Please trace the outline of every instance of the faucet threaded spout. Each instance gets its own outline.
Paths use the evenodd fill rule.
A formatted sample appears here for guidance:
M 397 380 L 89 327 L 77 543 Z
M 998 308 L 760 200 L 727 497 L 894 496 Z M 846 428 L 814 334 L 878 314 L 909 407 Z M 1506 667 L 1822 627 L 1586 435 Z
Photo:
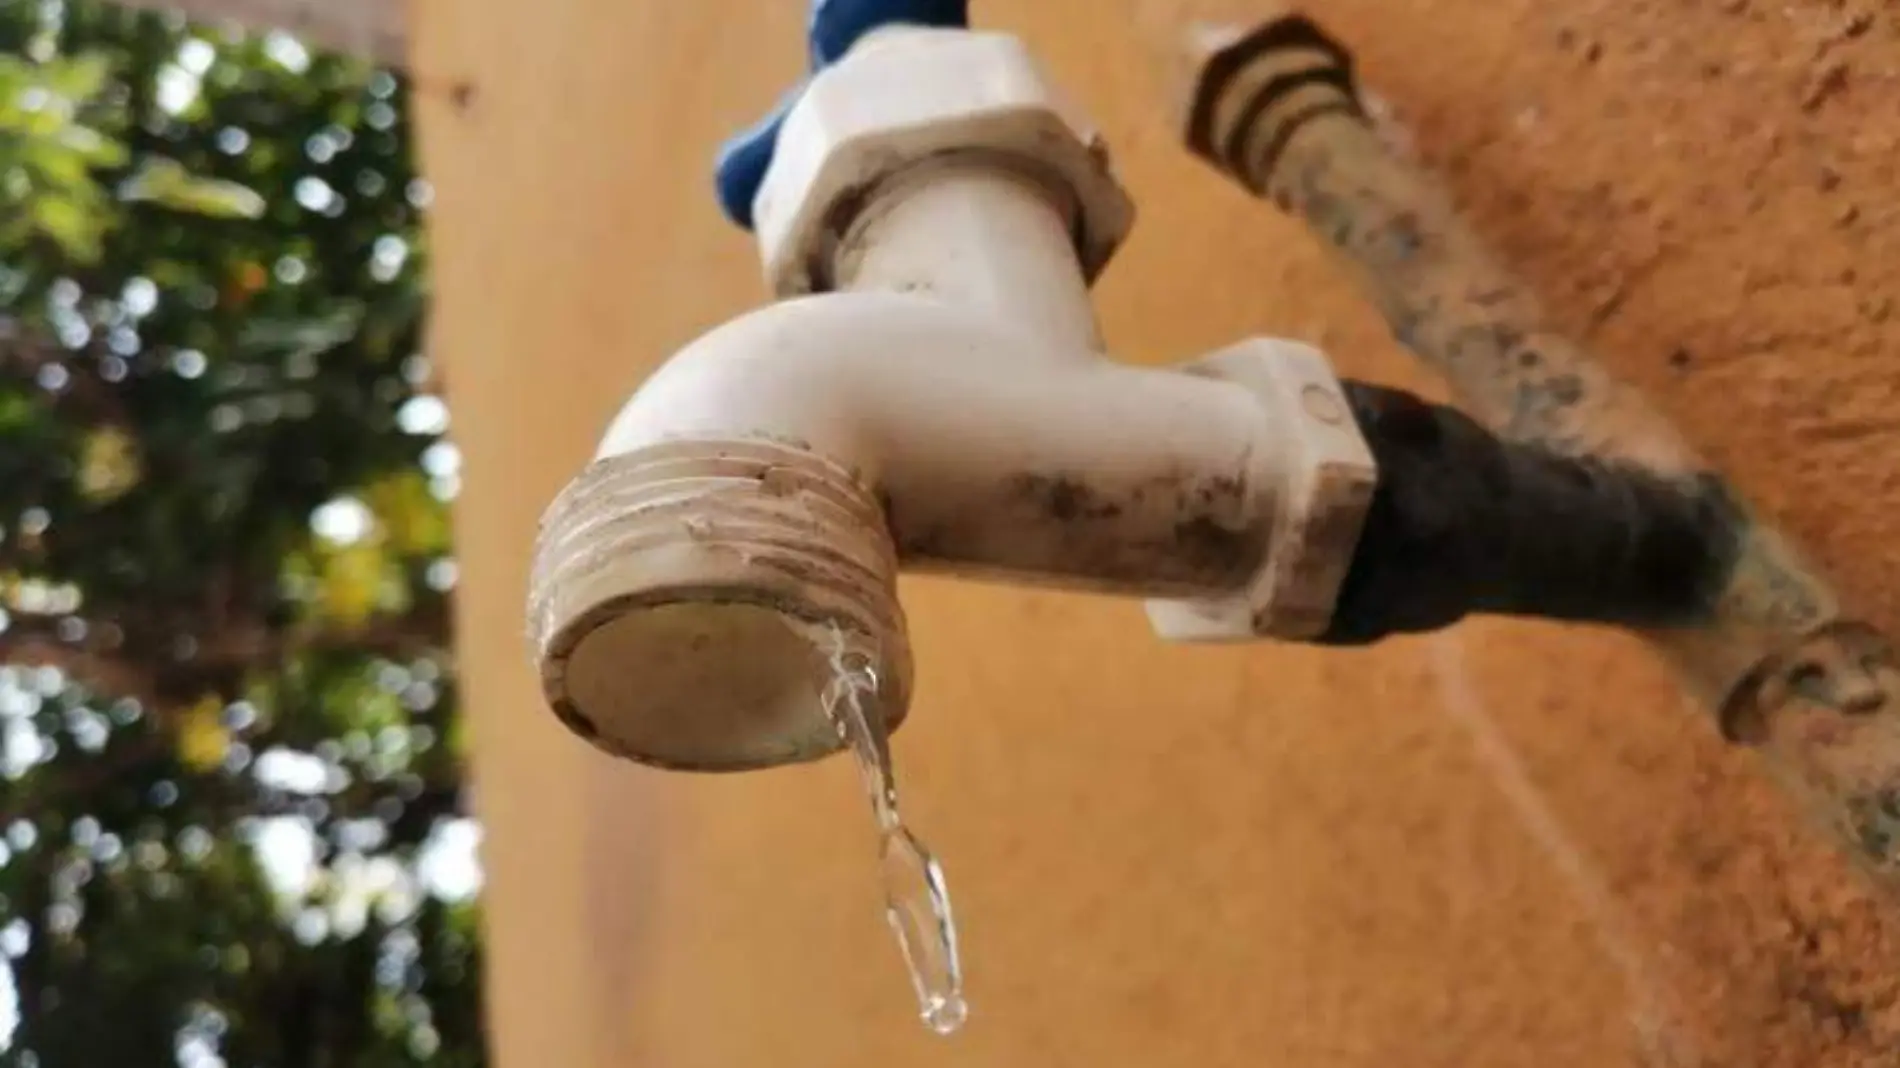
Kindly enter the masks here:
M 647 764 L 686 770 L 741 770 L 821 758 L 841 745 L 823 710 L 822 691 L 836 634 L 868 656 L 880 679 L 886 728 L 894 728 L 909 707 L 910 652 L 895 589 L 897 562 L 881 508 L 852 473 L 804 449 L 768 441 L 674 440 L 598 460 L 571 484 L 544 518 L 533 564 L 529 623 L 548 703 L 567 726 L 602 750 Z

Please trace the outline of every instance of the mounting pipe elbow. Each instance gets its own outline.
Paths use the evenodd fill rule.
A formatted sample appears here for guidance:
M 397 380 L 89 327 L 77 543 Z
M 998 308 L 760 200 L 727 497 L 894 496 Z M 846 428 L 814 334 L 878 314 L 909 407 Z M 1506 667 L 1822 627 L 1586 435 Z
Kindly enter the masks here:
M 1623 615 L 1676 666 L 1726 738 L 1758 748 L 1782 782 L 1890 892 L 1900 893 L 1900 656 L 1892 639 L 1855 608 L 1788 536 L 1745 505 L 1736 491 L 1635 388 L 1616 379 L 1588 347 L 1553 328 L 1536 298 L 1461 219 L 1443 189 L 1391 150 L 1363 107 L 1350 52 L 1307 16 L 1282 9 L 1252 27 L 1199 27 L 1190 35 L 1179 66 L 1186 87 L 1183 131 L 1190 148 L 1243 187 L 1302 220 L 1356 277 L 1398 341 L 1443 375 L 1471 412 L 1520 458 L 1538 453 L 1588 480 L 1616 470 L 1645 506 L 1619 510 L 1643 521 L 1649 533 L 1623 542 L 1649 549 L 1620 555 L 1651 564 L 1624 568 L 1626 590 L 1593 607 L 1645 608 Z M 1372 613 L 1409 583 L 1403 561 L 1431 559 L 1440 571 L 1451 547 L 1484 543 L 1453 536 L 1425 496 L 1413 495 L 1384 554 L 1376 515 L 1358 551 L 1385 567 L 1354 571 L 1361 607 Z M 1499 593 L 1535 591 L 1532 570 L 1512 566 Z M 1566 532 L 1598 510 L 1563 509 L 1551 532 Z M 1481 486 L 1506 465 L 1470 466 L 1460 480 Z M 1382 463 L 1381 480 L 1402 487 L 1407 473 Z M 1583 602 L 1564 594 L 1555 606 L 1569 613 Z

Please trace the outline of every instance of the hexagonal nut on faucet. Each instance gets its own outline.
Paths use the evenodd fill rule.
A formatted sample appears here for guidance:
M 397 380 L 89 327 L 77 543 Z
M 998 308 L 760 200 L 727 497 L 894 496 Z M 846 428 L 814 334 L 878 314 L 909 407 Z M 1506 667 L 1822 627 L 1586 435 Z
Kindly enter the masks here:
M 1245 388 L 1260 402 L 1263 419 L 1272 432 L 1273 447 L 1255 459 L 1262 478 L 1279 487 L 1269 544 L 1262 562 L 1246 587 L 1223 599 L 1147 602 L 1151 624 L 1163 639 L 1181 641 L 1234 641 L 1268 637 L 1292 640 L 1313 638 L 1328 627 L 1337 595 L 1351 562 L 1377 482 L 1377 466 L 1327 358 L 1315 348 L 1289 341 L 1256 337 L 1219 351 L 1184 367 L 1183 372 L 1223 380 Z
M 983 157 L 1043 181 L 1072 205 L 1078 262 L 1092 282 L 1127 235 L 1133 221 L 1133 204 L 1110 170 L 1102 137 L 1064 102 L 1019 40 L 1006 34 L 893 26 L 864 39 L 844 60 L 815 77 L 784 121 L 774 157 L 754 204 L 757 235 L 769 283 L 782 298 L 828 289 L 832 255 L 881 185 L 908 167 L 957 155 Z

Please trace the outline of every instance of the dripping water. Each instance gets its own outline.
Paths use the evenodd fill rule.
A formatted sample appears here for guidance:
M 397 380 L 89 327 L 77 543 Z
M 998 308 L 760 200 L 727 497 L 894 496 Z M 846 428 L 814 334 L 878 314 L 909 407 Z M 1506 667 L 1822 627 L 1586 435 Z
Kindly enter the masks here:
M 949 1035 L 961 1027 L 967 1016 L 954 920 L 942 868 L 924 843 L 904 823 L 899 806 L 886 722 L 878 701 L 879 681 L 872 658 L 850 648 L 842 633 L 834 627 L 829 639 L 832 679 L 822 697 L 824 712 L 855 759 L 872 808 L 879 839 L 879 859 L 887 917 L 908 968 L 924 1024 L 940 1035 Z

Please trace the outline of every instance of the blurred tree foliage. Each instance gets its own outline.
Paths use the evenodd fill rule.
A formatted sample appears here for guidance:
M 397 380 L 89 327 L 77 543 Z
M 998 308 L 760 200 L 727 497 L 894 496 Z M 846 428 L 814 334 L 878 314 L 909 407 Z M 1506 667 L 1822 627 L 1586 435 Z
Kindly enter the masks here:
M 84 0 L 0 0 L 0 664 L 0 944 L 17 990 L 19 1025 L 0 1063 L 51 1068 L 481 1065 L 480 954 L 472 907 L 422 877 L 433 844 L 466 825 L 446 619 L 454 574 L 443 502 L 454 493 L 456 458 L 420 332 L 424 287 L 420 219 L 429 191 L 413 174 L 402 79 L 343 58 L 311 55 L 285 36 L 244 37 Z M 313 847 L 308 879 L 274 877 L 263 842 Z

